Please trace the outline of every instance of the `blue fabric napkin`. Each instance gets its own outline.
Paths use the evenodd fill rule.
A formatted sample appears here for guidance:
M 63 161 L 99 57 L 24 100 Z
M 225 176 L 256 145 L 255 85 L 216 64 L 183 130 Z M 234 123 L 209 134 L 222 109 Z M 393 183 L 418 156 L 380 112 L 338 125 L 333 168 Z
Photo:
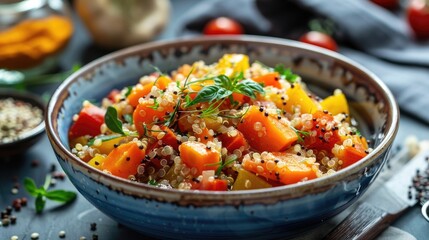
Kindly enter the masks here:
M 217 0 L 213 1 L 204 1 L 187 12 L 176 35 L 180 36 L 201 34 L 204 25 L 213 18 L 221 16 L 231 17 L 242 23 L 247 34 L 272 36 L 297 40 L 300 35 L 309 30 L 308 25 L 309 20 L 322 17 L 332 20 L 336 26 L 335 38 L 340 45 L 339 52 L 358 62 L 379 76 L 387 85 L 394 94 L 402 112 L 408 114 L 429 124 L 429 102 L 426 98 L 429 94 L 429 41 L 422 42 L 413 39 L 413 35 L 407 24 L 403 11 L 399 10 L 395 13 L 384 9 L 367 0 L 262 0 L 240 0 L 228 1 Z

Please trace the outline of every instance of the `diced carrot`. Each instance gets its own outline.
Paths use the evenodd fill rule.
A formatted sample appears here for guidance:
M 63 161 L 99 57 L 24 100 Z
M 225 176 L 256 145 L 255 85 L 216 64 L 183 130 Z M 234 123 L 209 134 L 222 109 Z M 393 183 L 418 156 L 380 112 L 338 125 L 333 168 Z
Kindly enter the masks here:
M 209 130 L 208 128 L 203 128 L 201 133 L 199 134 L 195 134 L 195 137 L 201 142 L 205 144 L 210 141 L 214 141 L 212 140 L 214 139 L 212 135 L 210 135 Z
M 228 187 L 228 183 L 227 180 L 221 179 L 215 179 L 212 181 L 206 181 L 202 182 L 199 189 L 201 190 L 214 191 L 227 191 Z
M 161 128 L 165 133 L 164 137 L 162 138 L 162 142 L 166 144 L 167 145 L 171 146 L 174 150 L 178 150 L 179 145 L 176 134 L 168 127 L 164 126 L 161 127 Z
M 143 102 L 138 104 L 138 105 L 134 111 L 133 115 L 133 119 L 136 129 L 140 135 L 143 135 L 145 130 L 143 125 L 145 124 L 149 124 L 153 123 L 156 118 L 159 122 L 164 121 L 166 117 L 167 112 L 171 113 L 173 110 L 174 106 L 170 105 L 164 106 L 165 107 L 160 107 L 157 109 L 151 108 L 155 105 L 151 103 L 150 104 L 149 100 L 144 100 Z
M 219 135 L 218 138 L 222 143 L 222 146 L 226 148 L 227 148 L 228 152 L 233 152 L 233 151 L 242 147 L 244 147 L 244 149 L 247 149 L 248 148 L 248 144 L 244 136 L 241 132 L 237 130 L 238 134 L 234 136 L 230 136 L 226 133 Z
M 139 99 L 145 96 L 150 93 L 151 89 L 152 89 L 153 83 L 148 83 L 150 84 L 142 85 L 138 85 L 134 87 L 133 88 L 130 93 L 127 97 L 128 102 L 131 106 L 136 107 L 139 103 Z
M 141 164 L 142 159 L 144 159 L 145 155 L 145 149 L 140 149 L 137 142 L 129 142 L 119 146 L 110 152 L 111 153 L 107 156 L 102 165 L 102 169 L 109 171 L 113 175 L 118 176 L 123 178 L 127 178 L 131 175 L 137 174 L 137 168 L 139 164 Z
M 280 77 L 278 72 L 272 72 L 255 78 L 253 80 L 256 82 L 265 84 L 263 85 L 265 86 L 272 86 L 279 89 L 282 87 L 279 81 Z
M 101 134 L 100 128 L 104 121 L 105 110 L 102 109 L 94 105 L 90 104 L 82 108 L 82 109 L 77 120 L 71 125 L 69 132 L 69 139 L 74 139 L 79 137 L 88 135 L 93 137 Z
M 169 77 L 165 76 L 161 75 L 163 76 L 159 76 L 157 80 L 153 83 L 149 83 L 142 86 L 138 85 L 132 89 L 130 94 L 129 94 L 127 98 L 128 102 L 131 106 L 136 107 L 139 103 L 139 99 L 146 96 L 146 95 L 150 93 L 152 88 L 154 85 L 158 88 L 164 91 L 167 87 L 172 81 Z
M 290 184 L 300 182 L 300 181 L 313 179 L 317 177 L 318 167 L 314 162 L 315 161 L 306 160 L 305 157 L 294 154 L 282 152 L 283 153 L 273 153 L 279 162 L 277 163 L 271 160 L 262 162 L 262 161 L 257 162 L 251 159 L 243 159 L 242 165 L 244 169 L 269 179 L 280 182 L 284 184 Z
M 292 144 L 297 141 L 298 137 L 294 130 L 293 130 L 288 126 L 283 124 L 278 120 L 271 116 L 265 116 L 265 113 L 260 111 L 258 107 L 253 105 L 249 109 L 243 117 L 242 122 L 238 126 L 238 130 L 243 133 L 244 136 L 247 140 L 250 146 L 256 150 L 261 152 L 264 151 L 283 151 Z
M 191 184 L 191 189 L 197 190 L 217 191 L 227 191 L 228 189 L 228 184 L 227 180 L 221 179 L 213 179 L 215 178 L 210 179 L 210 176 L 214 177 L 215 173 L 213 170 L 207 170 L 202 173 L 202 180 L 199 182 L 191 180 L 186 180 L 184 181 Z
M 354 135 L 354 136 L 351 137 L 353 144 L 352 146 L 347 146 L 343 148 L 345 149 L 340 150 L 337 156 L 343 163 L 340 168 L 344 168 L 348 166 L 349 166 L 365 157 L 367 154 L 366 150 L 368 149 L 368 146 L 365 138 Z
M 221 156 L 219 152 L 213 149 L 207 149 L 206 145 L 200 142 L 187 141 L 183 143 L 179 146 L 180 155 L 182 162 L 190 168 L 197 168 L 196 176 L 200 175 L 203 171 L 208 170 L 216 170 L 218 166 L 216 163 L 219 163 Z

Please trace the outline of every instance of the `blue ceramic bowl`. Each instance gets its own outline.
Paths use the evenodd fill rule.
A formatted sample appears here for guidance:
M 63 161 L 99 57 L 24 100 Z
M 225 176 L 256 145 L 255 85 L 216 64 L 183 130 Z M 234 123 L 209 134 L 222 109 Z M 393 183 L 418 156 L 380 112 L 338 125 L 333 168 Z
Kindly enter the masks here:
M 79 192 L 100 210 L 122 224 L 150 236 L 159 238 L 218 239 L 245 237 L 253 239 L 284 238 L 302 231 L 302 227 L 313 226 L 337 214 L 356 201 L 375 179 L 384 163 L 397 131 L 399 116 L 398 109 L 393 96 L 386 86 L 374 75 L 356 63 L 336 53 L 297 42 L 265 37 L 242 36 L 236 37 L 204 38 L 151 43 L 133 47 L 110 54 L 87 65 L 67 79 L 55 92 L 48 106 L 46 122 L 48 135 L 59 162 Z M 111 89 L 135 84 L 141 76 L 153 72 L 152 66 L 157 66 L 164 72 L 170 71 L 183 64 L 201 60 L 211 64 L 226 53 L 244 53 L 249 55 L 252 61 L 258 60 L 272 66 L 278 63 L 283 63 L 302 76 L 311 89 L 322 96 L 326 96 L 336 88 L 341 88 L 349 99 L 353 116 L 357 119 L 363 134 L 369 138 L 374 151 L 357 163 L 330 176 L 297 184 L 266 189 L 226 192 L 194 191 L 183 191 L 164 189 L 128 181 L 102 172 L 89 166 L 71 153 L 67 139 L 67 134 L 73 115 L 79 112 L 83 99 L 99 99 L 108 94 Z

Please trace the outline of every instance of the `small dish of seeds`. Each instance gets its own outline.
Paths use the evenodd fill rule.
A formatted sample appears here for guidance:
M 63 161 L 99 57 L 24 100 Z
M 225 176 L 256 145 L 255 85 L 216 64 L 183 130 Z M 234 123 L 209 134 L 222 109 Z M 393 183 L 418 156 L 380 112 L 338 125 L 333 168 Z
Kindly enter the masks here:
M 42 135 L 45 129 L 44 118 L 45 105 L 42 99 L 36 95 L 28 92 L 15 91 L 9 89 L 0 91 L 0 156 L 5 157 L 19 154 L 24 152 L 32 146 Z

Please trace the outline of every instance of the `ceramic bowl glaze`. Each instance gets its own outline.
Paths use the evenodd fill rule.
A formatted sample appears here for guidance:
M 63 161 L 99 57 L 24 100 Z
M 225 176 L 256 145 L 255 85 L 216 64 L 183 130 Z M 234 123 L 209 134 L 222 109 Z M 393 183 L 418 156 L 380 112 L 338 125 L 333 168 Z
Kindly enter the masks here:
M 397 106 L 392 95 L 385 85 L 374 75 L 356 63 L 334 52 L 292 41 L 263 37 L 241 36 L 236 38 L 230 37 L 190 39 L 165 42 L 158 42 L 136 46 L 107 55 L 89 64 L 68 78 L 57 90 L 50 101 L 46 120 L 48 135 L 59 162 L 79 192 L 100 210 L 122 224 L 150 236 L 160 238 L 221 239 L 248 237 L 252 239 L 283 238 L 293 235 L 307 226 L 312 226 L 337 214 L 356 201 L 375 179 L 384 163 L 397 131 L 399 115 Z M 133 182 L 110 175 L 91 167 L 73 155 L 69 149 L 67 134 L 73 115 L 79 112 L 83 99 L 100 99 L 112 89 L 135 84 L 141 76 L 153 72 L 152 66 L 158 66 L 163 73 L 170 71 L 183 64 L 203 60 L 207 63 L 212 63 L 226 53 L 244 53 L 250 56 L 251 61 L 258 60 L 272 66 L 278 63 L 282 63 L 291 68 L 308 82 L 310 89 L 322 96 L 327 96 L 336 88 L 341 88 L 350 101 L 352 114 L 357 120 L 364 136 L 369 138 L 374 151 L 357 163 L 330 176 L 296 184 L 266 189 L 229 192 L 185 191 L 158 188 Z

